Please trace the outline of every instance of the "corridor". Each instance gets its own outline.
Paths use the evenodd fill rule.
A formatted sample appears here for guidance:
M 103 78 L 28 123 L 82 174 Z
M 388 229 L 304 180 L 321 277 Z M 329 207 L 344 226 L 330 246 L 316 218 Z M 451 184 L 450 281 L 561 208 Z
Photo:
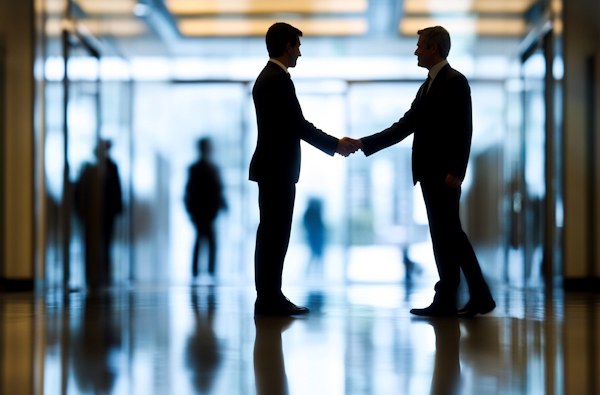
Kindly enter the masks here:
M 285 395 L 455 394 L 464 395 L 600 395 L 600 44 L 600 0 L 9 0 L 0 3 L 0 395 L 160 394 Z M 260 216 L 258 184 L 249 180 L 249 167 L 258 143 L 258 121 L 253 94 L 257 77 L 271 56 L 265 44 L 267 28 L 282 20 L 302 30 L 302 56 L 289 73 L 305 119 L 334 138 L 364 138 L 389 128 L 408 111 L 429 74 L 415 56 L 421 28 L 443 25 L 453 37 L 447 61 L 469 81 L 472 125 L 467 169 L 462 180 L 459 215 L 498 307 L 488 315 L 474 319 L 418 319 L 408 311 L 431 304 L 438 275 L 421 184 L 412 182 L 413 134 L 374 155 L 329 156 L 305 141 L 301 143 L 302 159 L 283 278 L 284 295 L 312 312 L 301 318 L 254 318 L 254 256 Z M 221 184 L 218 213 L 208 229 L 198 226 L 189 197 L 191 168 L 208 156 Z M 210 141 L 210 155 L 203 151 L 201 141 Z M 460 289 L 459 308 L 469 299 Z M 441 113 L 428 110 L 433 121 Z

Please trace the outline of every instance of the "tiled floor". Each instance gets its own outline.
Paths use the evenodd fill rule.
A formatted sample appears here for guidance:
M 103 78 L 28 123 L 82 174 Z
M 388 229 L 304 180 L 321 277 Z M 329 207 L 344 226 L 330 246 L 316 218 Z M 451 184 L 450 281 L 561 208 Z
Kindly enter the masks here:
M 0 294 L 0 390 L 4 394 L 215 394 L 233 395 L 260 394 L 485 394 L 597 394 L 600 369 L 600 296 L 585 294 L 558 294 L 546 299 L 542 293 L 505 289 L 494 290 L 498 307 L 492 314 L 471 320 L 445 319 L 418 319 L 407 312 L 412 307 L 422 307 L 429 303 L 432 291 L 424 288 L 408 289 L 399 285 L 351 285 L 335 288 L 286 288 L 286 293 L 294 302 L 311 307 L 311 315 L 301 318 L 254 318 L 253 313 L 254 292 L 251 287 L 216 286 L 140 287 L 113 290 L 97 297 L 86 297 L 83 293 L 35 295 L 29 294 Z

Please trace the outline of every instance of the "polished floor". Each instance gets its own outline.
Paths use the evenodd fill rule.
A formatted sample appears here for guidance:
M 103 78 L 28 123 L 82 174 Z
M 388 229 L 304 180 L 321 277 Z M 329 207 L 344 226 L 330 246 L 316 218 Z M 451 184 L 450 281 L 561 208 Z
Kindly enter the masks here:
M 408 314 L 410 307 L 420 307 L 429 303 L 432 293 L 428 287 L 393 285 L 357 285 L 289 287 L 284 290 L 293 301 L 311 307 L 311 315 L 301 318 L 254 318 L 253 313 L 254 290 L 250 287 L 218 285 L 206 286 L 141 286 L 113 289 L 96 296 L 88 296 L 84 293 L 0 293 L 0 390 L 2 394 L 224 394 L 228 395 L 277 394 L 362 394 L 600 394 L 600 296 L 591 294 L 555 294 L 549 297 L 539 292 L 502 288 L 494 291 L 499 306 L 491 315 L 468 320 L 448 319 L 419 319 Z

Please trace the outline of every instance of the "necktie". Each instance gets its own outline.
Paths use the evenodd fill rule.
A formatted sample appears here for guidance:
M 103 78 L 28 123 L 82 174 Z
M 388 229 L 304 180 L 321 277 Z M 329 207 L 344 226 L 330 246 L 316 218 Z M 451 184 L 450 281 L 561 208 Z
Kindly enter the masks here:
M 422 92 L 421 97 L 423 97 L 427 94 L 429 87 L 429 86 L 431 82 L 431 78 L 428 74 L 428 76 L 424 84 L 424 87 Z

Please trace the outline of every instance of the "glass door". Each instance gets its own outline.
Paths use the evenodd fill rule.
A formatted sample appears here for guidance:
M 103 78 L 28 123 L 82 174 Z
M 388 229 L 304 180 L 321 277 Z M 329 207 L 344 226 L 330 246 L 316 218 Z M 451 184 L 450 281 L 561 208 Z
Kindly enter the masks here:
M 546 193 L 546 113 L 545 87 L 546 65 L 545 55 L 541 47 L 537 46 L 523 59 L 522 70 L 523 87 L 522 96 L 523 115 L 522 120 L 521 153 L 523 168 L 523 179 L 521 195 L 522 200 L 521 221 L 525 230 L 522 234 L 522 244 L 524 257 L 523 266 L 524 286 L 537 287 L 543 285 L 544 242 L 546 217 L 545 213 Z
M 47 134 L 45 140 L 45 167 L 47 208 L 46 247 L 46 281 L 48 287 L 62 287 L 66 290 L 80 289 L 86 285 L 86 272 L 94 286 L 97 277 L 91 274 L 99 266 L 95 258 L 100 247 L 99 242 L 93 243 L 95 232 L 84 232 L 95 227 L 92 223 L 99 221 L 99 201 L 95 200 L 99 195 L 97 160 L 99 154 L 100 104 L 99 54 L 87 39 L 74 32 L 63 30 L 62 37 L 64 75 L 62 82 L 50 82 L 46 85 L 45 98 L 47 104 L 46 121 Z

